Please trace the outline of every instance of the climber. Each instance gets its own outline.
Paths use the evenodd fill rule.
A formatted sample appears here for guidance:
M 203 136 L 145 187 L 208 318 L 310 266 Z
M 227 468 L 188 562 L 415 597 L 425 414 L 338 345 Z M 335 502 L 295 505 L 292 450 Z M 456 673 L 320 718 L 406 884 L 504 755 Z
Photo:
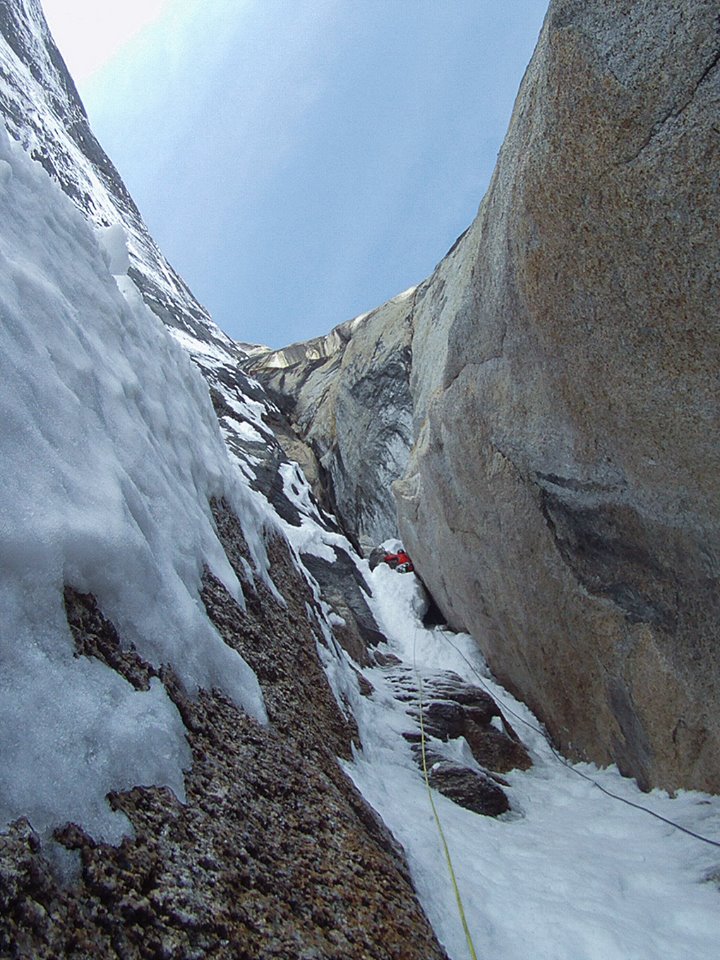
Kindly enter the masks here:
M 398 572 L 405 573 L 414 571 L 414 566 L 408 554 L 402 548 L 396 553 L 391 553 L 385 554 L 382 561 Z

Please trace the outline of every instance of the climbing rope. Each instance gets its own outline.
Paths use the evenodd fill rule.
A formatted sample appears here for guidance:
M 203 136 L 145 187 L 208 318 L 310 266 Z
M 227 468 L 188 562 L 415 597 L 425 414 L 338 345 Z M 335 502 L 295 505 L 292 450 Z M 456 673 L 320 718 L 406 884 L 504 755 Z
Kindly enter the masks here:
M 413 668 L 415 673 L 418 689 L 421 742 L 422 769 L 432 811 L 443 848 L 462 926 L 472 960 L 477 960 L 477 956 L 467 921 L 463 903 L 450 851 L 434 799 L 429 779 L 426 750 L 426 738 L 423 711 L 423 685 L 422 678 L 417 667 L 415 653 L 416 634 L 413 641 Z
M 708 838 L 667 818 L 644 806 L 614 793 L 603 786 L 591 777 L 579 770 L 562 756 L 554 747 L 549 738 L 547 733 L 521 716 L 505 703 L 501 701 L 505 710 L 536 733 L 543 737 L 557 760 L 578 776 L 589 782 L 607 796 L 647 814 L 684 833 L 698 840 L 715 847 L 720 847 L 720 842 Z M 471 662 L 450 639 L 446 631 L 438 630 L 446 641 L 465 662 L 478 679 L 483 687 L 494 699 L 498 699 L 485 682 L 483 677 Z

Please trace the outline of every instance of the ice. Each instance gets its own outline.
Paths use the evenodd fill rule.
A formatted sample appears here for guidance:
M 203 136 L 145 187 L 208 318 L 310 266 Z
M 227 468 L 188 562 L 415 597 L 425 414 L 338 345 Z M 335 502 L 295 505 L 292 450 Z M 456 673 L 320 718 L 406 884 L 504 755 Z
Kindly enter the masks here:
M 129 825 L 106 804 L 105 793 L 138 784 L 164 784 L 183 797 L 183 771 L 191 761 L 181 718 L 160 684 L 140 692 L 99 661 L 75 657 L 63 605 L 64 584 L 94 595 L 126 644 L 134 644 L 140 656 L 155 665 L 170 663 L 190 692 L 218 687 L 263 723 L 266 719 L 261 690 L 250 667 L 224 643 L 206 615 L 198 594 L 203 567 L 207 564 L 242 604 L 242 589 L 215 534 L 209 499 L 224 498 L 237 512 L 261 576 L 268 570 L 262 528 L 273 522 L 227 456 L 205 384 L 194 365 L 145 305 L 124 271 L 127 254 L 123 229 L 112 227 L 98 235 L 42 170 L 0 131 L 0 186 L 3 210 L 0 238 L 0 457 L 3 479 L 0 501 L 0 822 L 28 814 L 33 826 L 47 837 L 54 827 L 72 819 L 99 838 L 116 842 Z
M 73 658 L 68 628 L 57 616 L 58 604 L 42 612 L 42 622 L 8 595 L 8 584 L 4 583 L 0 596 L 0 607 L 5 615 L 15 613 L 17 618 L 4 623 L 4 631 L 12 632 L 13 645 L 3 644 L 3 671 L 0 702 L 3 777 L 0 789 L 0 803 L 5 817 L 21 811 L 39 832 L 46 834 L 56 825 L 70 820 L 78 822 L 97 839 L 117 843 L 130 827 L 123 814 L 110 812 L 104 796 L 109 792 L 143 784 L 166 785 L 184 800 L 183 770 L 191 763 L 180 716 L 159 682 L 154 681 L 149 692 L 136 692 L 130 684 L 96 660 Z M 32 604 L 38 591 L 27 599 Z

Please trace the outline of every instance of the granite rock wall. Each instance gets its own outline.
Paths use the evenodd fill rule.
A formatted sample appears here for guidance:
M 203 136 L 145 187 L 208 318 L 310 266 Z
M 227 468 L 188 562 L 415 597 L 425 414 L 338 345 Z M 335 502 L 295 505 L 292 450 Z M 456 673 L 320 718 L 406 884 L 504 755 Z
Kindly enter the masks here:
M 662 3 L 554 0 L 521 89 L 491 185 L 475 223 L 431 278 L 416 311 L 412 377 L 416 441 L 405 477 L 396 485 L 401 533 L 421 574 L 450 621 L 475 635 L 496 674 L 538 712 L 564 751 L 604 763 L 613 761 L 644 785 L 720 790 L 720 671 L 718 582 L 720 443 L 717 225 L 720 220 L 720 31 L 717 4 L 700 0 Z

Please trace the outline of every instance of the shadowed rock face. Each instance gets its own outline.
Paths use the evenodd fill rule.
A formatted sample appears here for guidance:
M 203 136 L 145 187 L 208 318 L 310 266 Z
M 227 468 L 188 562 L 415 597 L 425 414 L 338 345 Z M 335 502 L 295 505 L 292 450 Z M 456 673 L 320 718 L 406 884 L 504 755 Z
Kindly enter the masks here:
M 523 84 L 494 177 L 475 224 L 432 276 L 416 306 L 412 378 L 416 440 L 408 471 L 396 487 L 402 535 L 420 573 L 453 626 L 464 626 L 478 638 L 496 674 L 540 714 L 564 750 L 602 762 L 613 760 L 642 784 L 720 790 L 720 674 L 718 578 L 720 499 L 718 281 L 720 38 L 717 4 L 696 0 L 663 3 L 555 0 Z
M 317 467 L 307 472 L 321 501 L 337 513 L 349 535 L 367 551 L 385 538 L 397 535 L 396 508 L 390 484 L 404 471 L 412 438 L 412 400 L 409 387 L 411 356 L 412 321 L 417 291 L 411 289 L 371 313 L 339 326 L 327 336 L 252 359 L 244 366 L 261 381 L 315 456 Z M 299 459 L 298 450 L 281 434 L 280 438 L 289 456 Z

